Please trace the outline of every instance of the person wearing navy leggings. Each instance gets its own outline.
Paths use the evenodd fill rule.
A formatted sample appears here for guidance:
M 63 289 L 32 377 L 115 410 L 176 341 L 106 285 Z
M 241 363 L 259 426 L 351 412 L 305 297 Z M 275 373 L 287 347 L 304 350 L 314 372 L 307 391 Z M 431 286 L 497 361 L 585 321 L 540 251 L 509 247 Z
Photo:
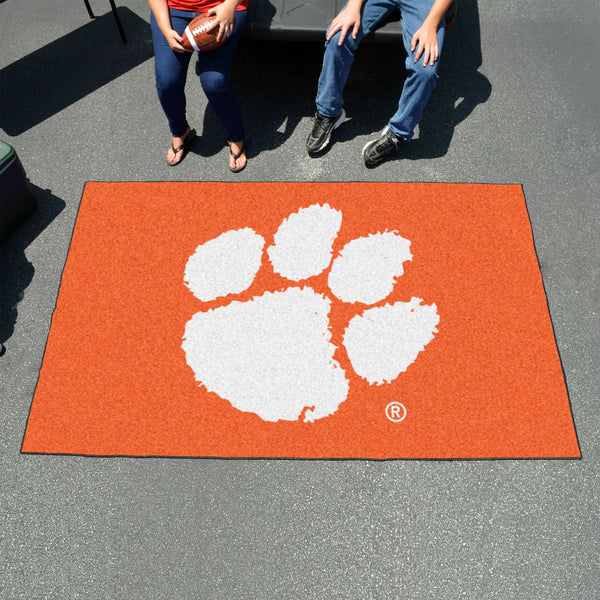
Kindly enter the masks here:
M 209 102 L 226 130 L 228 143 L 230 148 L 229 167 L 233 172 L 239 172 L 246 166 L 245 139 L 244 125 L 236 95 L 230 84 L 229 75 L 235 51 L 246 23 L 247 0 L 149 0 L 151 11 L 151 27 L 154 47 L 156 86 L 160 103 L 166 116 L 173 140 L 166 157 L 167 163 L 172 166 L 179 164 L 183 159 L 196 134 L 187 121 L 185 83 L 192 53 L 185 51 L 181 43 L 185 29 L 192 19 L 202 13 L 214 14 L 219 29 L 218 38 L 226 38 L 226 42 L 214 50 L 198 53 L 198 69 L 201 85 Z

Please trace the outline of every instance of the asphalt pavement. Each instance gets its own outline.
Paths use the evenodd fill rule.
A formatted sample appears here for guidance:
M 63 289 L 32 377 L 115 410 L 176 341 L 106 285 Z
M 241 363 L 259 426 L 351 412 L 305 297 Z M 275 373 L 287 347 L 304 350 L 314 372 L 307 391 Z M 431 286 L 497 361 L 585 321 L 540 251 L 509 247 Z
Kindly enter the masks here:
M 143 0 L 117 2 L 129 43 L 122 43 L 106 0 L 91 0 L 97 19 L 90 21 L 83 2 L 7 0 L 0 3 L 1 139 L 16 149 L 40 204 L 34 214 L 1 245 L 0 340 L 7 348 L 0 360 L 0 598 L 13 599 L 301 600 L 366 599 L 572 600 L 596 597 L 599 565 L 600 312 L 599 107 L 600 11 L 597 0 L 461 1 L 458 19 L 448 35 L 438 84 L 415 138 L 400 158 L 367 170 L 359 151 L 384 126 L 397 101 L 404 74 L 402 47 L 374 44 L 360 48 L 346 92 L 347 122 L 338 129 L 335 143 L 318 159 L 305 152 L 322 52 L 321 43 L 242 41 L 231 73 L 246 121 L 249 165 L 240 175 L 229 172 L 224 134 L 191 69 L 188 84 L 190 121 L 202 137 L 182 164 L 172 169 L 163 160 L 171 139 L 155 93 L 148 4 Z M 273 181 L 358 181 L 519 183 L 523 188 L 582 453 L 581 460 L 328 462 L 324 461 L 95 458 L 19 454 L 85 181 Z

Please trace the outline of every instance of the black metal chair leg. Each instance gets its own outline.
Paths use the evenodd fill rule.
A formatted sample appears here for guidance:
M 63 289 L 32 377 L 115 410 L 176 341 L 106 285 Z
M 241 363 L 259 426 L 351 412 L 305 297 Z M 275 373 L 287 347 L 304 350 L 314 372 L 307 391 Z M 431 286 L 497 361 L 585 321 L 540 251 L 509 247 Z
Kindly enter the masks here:
M 120 33 L 123 44 L 127 44 L 127 39 L 119 16 L 117 8 L 116 8 L 114 0 L 110 0 L 111 8 L 118 28 Z M 83 0 L 87 2 L 89 0 Z
M 114 0 L 109 0 L 114 18 L 122 40 L 123 44 L 127 44 L 127 39 Z M 88 12 L 90 19 L 94 19 L 95 16 L 90 5 L 89 0 L 83 0 L 86 8 Z
M 88 0 L 84 0 L 84 3 L 87 9 L 90 19 L 94 19 L 95 17 L 95 15 L 94 15 Z

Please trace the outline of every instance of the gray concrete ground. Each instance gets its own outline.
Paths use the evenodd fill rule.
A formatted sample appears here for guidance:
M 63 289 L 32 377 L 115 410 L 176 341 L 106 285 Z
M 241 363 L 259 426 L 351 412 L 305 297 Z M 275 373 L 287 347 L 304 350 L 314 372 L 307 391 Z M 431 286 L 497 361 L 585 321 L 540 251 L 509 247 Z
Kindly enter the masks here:
M 462 1 L 458 22 L 450 32 L 439 85 L 421 124 L 419 137 L 402 158 L 367 171 L 361 162 L 360 149 L 385 123 L 400 89 L 399 47 L 375 46 L 361 48 L 348 88 L 346 108 L 351 119 L 339 129 L 338 141 L 318 160 L 304 153 L 322 50 L 319 44 L 243 42 L 232 74 L 248 121 L 249 167 L 237 177 L 228 172 L 223 132 L 190 73 L 190 119 L 203 136 L 193 153 L 175 170 L 163 163 L 170 138 L 155 95 L 147 3 L 142 0 L 119 1 L 129 44 L 122 46 L 107 1 L 91 0 L 99 19 L 90 23 L 82 2 L 9 0 L 0 4 L 2 139 L 15 147 L 39 198 L 39 210 L 2 244 L 1 339 L 8 349 L 0 361 L 1 542 L 0 597 L 8 599 L 240 599 L 374 599 L 567 600 L 592 598 L 598 590 L 599 422 L 600 389 L 598 243 L 599 11 L 596 0 Z M 400 181 L 522 183 L 583 455 L 582 460 L 340 462 L 94 458 L 20 455 L 19 451 L 84 184 L 87 180 L 193 180 Z

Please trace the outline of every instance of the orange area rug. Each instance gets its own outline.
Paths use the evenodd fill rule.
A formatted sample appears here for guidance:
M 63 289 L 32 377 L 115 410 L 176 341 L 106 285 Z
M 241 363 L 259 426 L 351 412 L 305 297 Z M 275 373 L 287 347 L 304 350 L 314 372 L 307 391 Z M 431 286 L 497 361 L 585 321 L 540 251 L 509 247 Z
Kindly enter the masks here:
M 358 183 L 197 183 L 88 183 L 85 187 L 21 452 L 111 456 L 242 457 L 333 459 L 448 459 L 581 457 L 522 190 L 518 185 Z M 309 265 L 316 242 L 331 251 Z

